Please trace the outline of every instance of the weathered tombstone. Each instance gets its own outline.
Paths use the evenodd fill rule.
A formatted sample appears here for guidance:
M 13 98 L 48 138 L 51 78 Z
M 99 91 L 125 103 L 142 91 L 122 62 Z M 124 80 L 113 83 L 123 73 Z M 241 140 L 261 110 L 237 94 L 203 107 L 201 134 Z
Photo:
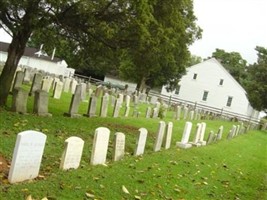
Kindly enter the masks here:
M 153 111 L 152 118 L 157 118 L 158 116 L 159 111 L 157 107 L 153 108 Z
M 153 105 L 158 101 L 158 97 L 154 96 L 152 96 L 150 102 L 150 104 L 154 104 Z
M 165 149 L 169 149 L 171 144 L 172 133 L 173 127 L 173 123 L 171 122 L 170 121 L 167 125 L 166 137 L 165 144 Z
M 143 92 L 139 94 L 139 101 L 141 102 L 145 102 L 146 100 L 147 94 Z
M 21 113 L 22 114 L 27 112 L 27 106 L 28 92 L 21 88 L 14 88 L 13 91 L 12 103 L 12 107 L 11 110 L 15 112 Z
M 187 149 L 187 148 L 191 148 L 192 146 L 192 144 L 188 143 L 192 127 L 192 123 L 190 122 L 186 122 L 184 130 L 182 137 L 181 142 L 177 142 L 176 145 L 177 146 L 180 148 Z
M 190 143 L 194 146 L 198 146 L 197 147 L 201 146 L 199 143 L 201 131 L 202 126 L 201 123 L 197 123 L 197 125 L 194 138 L 192 142 Z
M 86 87 L 87 87 L 85 83 L 81 83 L 81 100 L 84 101 L 86 100 L 86 93 L 87 95 L 86 91 Z
M 123 133 L 119 132 L 117 132 L 116 134 L 115 132 L 114 145 L 113 160 L 116 161 L 121 160 L 123 158 L 125 149 L 125 135 Z
M 238 136 L 240 131 L 240 125 L 237 125 L 236 131 L 235 132 L 235 136 Z
M 126 107 L 130 107 L 130 101 L 131 97 L 128 95 L 126 95 L 125 99 L 125 103 Z
M 52 82 L 52 89 L 54 92 L 55 87 L 58 82 L 60 82 L 60 79 L 58 78 L 54 78 Z
M 236 129 L 236 125 L 233 125 L 232 128 L 229 133 L 227 137 L 227 139 L 232 139 L 234 136 Z
M 165 131 L 165 127 L 166 125 L 164 121 L 160 121 L 159 124 L 158 130 L 155 143 L 154 146 L 154 150 L 155 152 L 160 150 L 162 145 L 164 135 Z
M 117 98 L 113 112 L 113 117 L 115 118 L 119 116 L 120 109 L 121 103 L 122 102 L 118 99 Z
M 186 120 L 188 116 L 188 108 L 186 107 L 184 107 L 184 112 L 183 119 Z
M 94 94 L 93 93 L 90 97 L 89 101 L 87 114 L 84 115 L 88 117 L 92 117 L 96 116 L 97 100 L 97 96 L 96 98 Z
M 54 88 L 53 94 L 53 98 L 58 99 L 60 99 L 62 93 L 63 87 L 63 83 L 59 81 L 60 82 L 57 82 Z
M 19 133 L 17 136 L 16 142 L 13 154 L 12 159 L 11 165 L 8 177 L 9 182 L 12 183 L 20 182 L 22 181 L 36 178 L 38 176 L 45 144 L 46 139 L 46 135 L 40 132 L 36 131 L 28 130 L 29 131 L 24 131 Z
M 60 168 L 64 170 L 72 169 L 76 169 L 79 167 L 82 155 L 83 150 L 84 142 L 81 138 L 73 136 L 65 140 L 65 148 L 61 158 Z
M 35 91 L 40 90 L 41 90 L 42 79 L 42 75 L 39 73 L 35 73 L 33 79 L 32 85 L 30 91 L 30 95 L 34 95 Z
M 49 93 L 51 85 L 51 82 L 49 78 L 46 78 L 42 80 L 42 84 L 41 89 Z
M 52 116 L 52 114 L 48 113 L 48 98 L 49 100 L 48 93 L 45 91 L 41 90 L 37 90 L 36 92 L 35 90 L 34 101 L 33 112 L 40 116 Z
M 72 94 L 74 94 L 76 90 L 76 88 L 78 84 L 78 82 L 74 79 L 72 79 L 70 85 L 70 89 Z M 81 94 L 80 93 L 80 95 L 81 95 Z
M 29 83 L 31 80 L 31 69 L 29 68 L 25 68 L 24 72 L 25 74 L 23 81 L 25 83 Z
M 100 113 L 100 117 L 107 117 L 108 108 L 109 100 L 109 94 L 107 93 L 101 97 L 101 104 Z
M 120 93 L 119 94 L 117 100 L 118 101 L 119 100 L 121 106 L 123 103 L 124 95 Z
M 17 71 L 16 74 L 14 82 L 12 88 L 12 92 L 14 89 L 15 88 L 20 88 L 22 86 L 24 77 L 24 72 L 22 71 Z
M 63 92 L 64 91 L 65 92 L 69 92 L 70 88 L 71 80 L 70 78 L 66 78 L 64 82 Z
M 147 129 L 143 128 L 140 128 L 139 131 L 139 135 L 136 141 L 136 148 L 134 154 L 136 156 L 143 155 L 144 153 L 146 143 L 147 133 L 148 133 Z
M 204 122 L 201 123 L 201 127 L 200 136 L 199 143 L 201 146 L 205 146 L 206 145 L 206 141 L 204 141 L 204 139 L 206 128 L 206 123 Z
M 222 138 L 223 130 L 223 126 L 220 126 L 218 131 L 217 134 L 217 140 L 221 140 Z
M 79 105 L 81 101 L 81 85 L 77 85 L 76 88 L 75 92 L 72 96 L 72 97 L 70 105 L 69 112 L 64 114 L 65 115 L 71 117 L 80 117 L 80 114 L 79 116 L 78 111 Z
M 175 118 L 176 120 L 180 120 L 181 116 L 181 106 L 176 106 L 176 111 Z
M 111 106 L 114 107 L 116 102 L 116 97 L 112 95 L 111 98 Z
M 210 131 L 207 141 L 207 144 L 209 144 L 213 142 L 214 136 L 214 132 L 212 131 Z
M 136 106 L 139 102 L 138 99 L 138 96 L 135 94 L 133 97 L 133 101 Z
M 103 88 L 102 85 L 101 85 L 97 86 L 97 87 L 95 91 L 95 95 L 97 98 L 102 95 Z
M 151 107 L 147 107 L 146 112 L 146 118 L 150 118 L 151 114 Z
M 108 147 L 110 131 L 108 128 L 102 127 L 100 127 L 95 130 L 95 131 L 92 150 L 90 163 L 93 165 L 104 164 L 105 164 Z
M 125 109 L 124 116 L 127 117 L 129 116 L 130 108 L 130 106 L 126 106 Z
M 189 120 L 194 120 L 194 110 L 191 110 L 189 113 Z

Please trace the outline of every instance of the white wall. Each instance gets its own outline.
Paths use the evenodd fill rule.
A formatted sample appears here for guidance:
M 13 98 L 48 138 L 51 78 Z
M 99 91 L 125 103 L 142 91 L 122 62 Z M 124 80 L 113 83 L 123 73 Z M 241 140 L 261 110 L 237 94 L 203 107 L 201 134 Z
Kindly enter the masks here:
M 182 77 L 180 83 L 180 91 L 178 95 L 176 95 L 174 90 L 172 93 L 168 93 L 163 86 L 161 94 L 175 96 L 181 99 L 195 102 L 220 109 L 224 108 L 223 109 L 227 111 L 238 113 L 243 115 L 250 116 L 253 114 L 253 109 L 251 109 L 249 102 L 246 96 L 246 92 L 235 80 L 222 66 L 216 59 L 211 59 L 201 63 L 193 66 L 187 69 L 187 74 Z M 204 90 L 209 91 L 207 101 L 202 101 Z M 232 103 L 230 107 L 226 106 L 227 101 L 229 96 L 233 97 Z M 194 73 L 198 74 L 196 80 L 193 79 Z M 223 85 L 219 85 L 220 79 L 223 79 Z

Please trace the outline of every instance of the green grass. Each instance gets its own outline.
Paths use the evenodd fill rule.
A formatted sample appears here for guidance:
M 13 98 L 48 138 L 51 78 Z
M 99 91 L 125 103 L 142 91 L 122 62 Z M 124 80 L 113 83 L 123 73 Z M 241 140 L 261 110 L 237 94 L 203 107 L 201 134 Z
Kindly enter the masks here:
M 7 173 L 0 173 L 1 190 L 0 199 L 25 199 L 29 194 L 35 199 L 47 198 L 60 200 L 69 199 L 91 199 L 86 197 L 86 193 L 94 194 L 94 199 L 135 199 L 137 195 L 143 199 L 266 199 L 267 141 L 266 131 L 250 131 L 231 140 L 226 140 L 226 136 L 233 124 L 238 124 L 231 122 L 206 120 L 207 126 L 205 138 L 207 138 L 210 130 L 217 131 L 220 126 L 224 126 L 223 139 L 216 143 L 203 147 L 184 150 L 175 147 L 175 142 L 181 140 L 185 120 L 172 120 L 172 112 L 169 111 L 164 121 L 174 123 L 172 143 L 170 150 L 162 150 L 156 153 L 152 151 L 158 126 L 159 119 L 144 119 L 147 104 L 142 104 L 137 107 L 141 112 L 141 118 L 132 118 L 133 104 L 128 118 L 123 117 L 115 118 L 110 117 L 104 118 L 97 117 L 93 118 L 72 118 L 64 117 L 63 113 L 68 111 L 71 95 L 64 93 L 61 100 L 49 98 L 49 111 L 54 117 L 38 117 L 32 114 L 33 97 L 28 98 L 28 110 L 30 114 L 22 115 L 0 109 L 0 152 L 10 163 L 11 161 L 17 133 L 26 130 L 39 130 L 48 135 L 40 172 L 41 177 L 34 180 L 13 184 L 7 183 Z M 64 148 L 64 140 L 71 136 L 77 136 L 82 138 L 85 142 L 81 164 L 77 170 L 63 171 L 59 169 L 60 158 Z M 107 166 L 91 166 L 89 162 L 92 146 L 93 135 L 96 128 L 101 126 L 109 128 L 111 133 L 107 159 Z M 126 133 L 126 155 L 123 160 L 116 162 L 112 161 L 113 138 L 116 131 Z M 133 156 L 138 129 L 142 127 L 149 129 L 145 153 L 141 158 Z M 83 114 L 87 111 L 88 103 L 82 102 L 78 113 Z M 193 137 L 197 121 L 193 121 L 193 130 L 191 137 Z M 123 184 L 131 194 L 124 193 L 122 189 Z M 110 105 L 109 117 L 113 111 Z M 8 104 L 11 105 L 11 97 Z

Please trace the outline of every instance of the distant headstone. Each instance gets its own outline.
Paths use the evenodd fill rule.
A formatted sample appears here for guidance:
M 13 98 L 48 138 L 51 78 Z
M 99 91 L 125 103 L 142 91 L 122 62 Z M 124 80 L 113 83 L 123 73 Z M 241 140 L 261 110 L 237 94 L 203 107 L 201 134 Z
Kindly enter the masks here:
M 143 155 L 144 153 L 146 143 L 147 135 L 148 132 L 147 129 L 143 128 L 140 128 L 139 130 L 139 134 L 137 139 L 136 142 L 136 148 L 134 154 L 136 156 Z
M 199 147 L 197 146 L 201 146 L 199 142 L 200 138 L 201 130 L 202 126 L 201 123 L 197 123 L 196 132 L 195 130 L 195 135 L 192 142 L 190 143 L 193 145 Z
M 46 139 L 46 135 L 40 132 L 29 130 L 28 131 L 24 131 L 19 133 L 17 136 L 14 152 L 13 151 L 12 161 L 8 177 L 9 182 L 11 183 L 22 182 L 22 181 L 36 178 L 38 176 L 45 144 Z
M 116 134 L 115 132 L 114 145 L 113 160 L 116 161 L 121 160 L 123 158 L 125 150 L 125 135 L 123 133 L 119 132 L 118 132 Z
M 58 99 L 60 99 L 62 93 L 63 87 L 63 83 L 59 81 L 60 82 L 57 82 L 54 88 L 53 94 L 53 98 Z
M 222 138 L 223 130 L 223 126 L 220 126 L 218 131 L 217 134 L 217 140 L 221 140 Z
M 34 95 L 35 91 L 40 90 L 41 90 L 42 82 L 42 75 L 39 73 L 35 73 L 37 74 L 34 74 L 32 85 L 30 91 L 30 95 Z
M 70 90 L 71 79 L 70 78 L 66 78 L 64 81 L 64 85 L 63 90 L 65 92 L 69 92 Z
M 109 94 L 107 93 L 101 97 L 101 105 L 100 116 L 103 117 L 107 117 L 108 108 L 109 102 Z
M 158 130 L 155 143 L 154 146 L 154 150 L 155 152 L 160 150 L 162 145 L 164 135 L 165 131 L 165 127 L 166 125 L 164 121 L 160 121 L 159 124 Z
M 69 112 L 64 114 L 67 116 L 72 117 L 80 117 L 80 114 L 79 116 L 78 111 L 79 105 L 81 101 L 81 85 L 77 85 L 76 88 L 75 92 L 72 96 L 72 97 L 70 105 Z
M 87 96 L 86 87 L 87 87 L 86 83 L 81 83 L 81 100 L 84 101 L 86 100 L 86 94 Z
M 21 88 L 14 88 L 13 91 L 12 103 L 12 107 L 11 110 L 15 112 L 20 113 L 22 114 L 27 112 L 27 106 L 28 92 Z
M 167 125 L 166 137 L 165 144 L 165 149 L 169 149 L 171 144 L 172 133 L 173 127 L 173 123 L 171 122 L 170 121 Z
M 232 139 L 234 136 L 236 129 L 236 125 L 233 125 L 232 128 L 229 133 L 227 137 L 227 139 Z
M 191 110 L 189 113 L 189 120 L 192 120 L 190 121 L 194 120 L 194 110 Z
M 130 100 L 132 98 L 128 95 L 126 95 L 125 100 L 125 105 L 126 107 L 130 107 Z
M 187 148 L 191 148 L 192 146 L 192 144 L 188 143 L 192 127 L 192 123 L 190 122 L 186 122 L 184 130 L 182 137 L 181 142 L 177 142 L 176 145 L 177 146 L 180 148 L 187 149 Z
M 238 136 L 240 133 L 240 125 L 237 125 L 235 133 L 235 136 Z
M 25 83 L 29 83 L 31 80 L 31 68 L 25 68 L 24 72 L 25 74 L 23 81 Z
M 181 106 L 176 106 L 175 114 L 175 118 L 176 120 L 180 120 L 181 116 Z
M 51 80 L 49 78 L 45 78 L 44 80 L 43 78 L 41 89 L 49 93 L 51 85 Z
M 158 116 L 159 111 L 157 107 L 153 108 L 153 111 L 152 118 L 157 118 Z
M 151 107 L 147 107 L 146 112 L 146 118 L 150 118 L 151 114 Z
M 118 99 L 117 98 L 113 112 L 113 117 L 115 118 L 119 116 L 120 109 L 121 105 L 121 101 Z
M 130 106 L 126 106 L 125 109 L 124 116 L 127 117 L 129 116 L 130 108 Z
M 206 123 L 204 122 L 201 123 L 201 127 L 200 136 L 199 143 L 201 146 L 205 146 L 206 145 L 206 141 L 204 141 L 204 139 L 206 128 Z
M 35 90 L 34 101 L 33 112 L 40 116 L 52 116 L 52 114 L 48 113 L 48 98 L 49 100 L 48 93 L 45 91 L 41 90 L 37 90 L 36 92 Z
M 108 147 L 109 140 L 110 130 L 104 127 L 100 127 L 95 130 L 95 131 L 92 150 L 91 156 L 91 160 L 90 162 L 92 165 L 105 164 Z
M 22 71 L 17 71 L 16 74 L 13 85 L 12 90 L 13 92 L 14 88 L 20 88 L 22 86 L 24 77 L 24 72 Z
M 87 114 L 85 114 L 85 116 L 90 117 L 94 117 L 96 116 L 97 100 L 98 100 L 96 96 L 95 98 L 95 96 L 93 93 L 90 97 L 89 101 Z
M 79 167 L 82 155 L 83 150 L 84 142 L 81 138 L 73 136 L 65 140 L 65 148 L 61 158 L 60 168 L 64 170 L 72 169 L 76 169 Z
M 101 85 L 97 86 L 97 87 L 95 91 L 95 95 L 97 98 L 101 96 L 102 94 L 103 89 L 102 85 Z
M 154 105 L 158 100 L 158 97 L 154 96 L 152 96 L 150 102 L 150 104 Z
M 74 79 L 72 79 L 70 83 L 70 90 L 72 94 L 74 94 L 76 89 L 76 87 L 78 84 L 78 82 Z
M 188 116 L 188 108 L 186 107 L 184 107 L 184 112 L 183 119 L 186 120 Z
M 214 132 L 212 131 L 210 131 L 207 141 L 207 144 L 209 144 L 213 142 L 214 138 Z

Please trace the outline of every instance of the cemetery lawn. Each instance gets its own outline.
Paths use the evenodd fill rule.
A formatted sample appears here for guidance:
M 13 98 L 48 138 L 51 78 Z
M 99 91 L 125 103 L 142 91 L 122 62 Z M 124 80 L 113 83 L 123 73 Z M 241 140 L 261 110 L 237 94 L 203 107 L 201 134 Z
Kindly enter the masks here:
M 207 127 L 205 136 L 206 140 L 211 129 L 216 133 L 220 126 L 224 125 L 223 139 L 215 143 L 202 147 L 183 150 L 175 147 L 175 143 L 181 140 L 183 129 L 185 124 L 184 120 L 173 120 L 171 111 L 163 120 L 167 122 L 172 121 L 174 126 L 171 147 L 167 150 L 163 149 L 159 152 L 153 152 L 153 147 L 158 126 L 159 119 L 148 119 L 144 117 L 147 104 L 140 105 L 141 117 L 137 118 L 132 117 L 104 118 L 97 117 L 93 118 L 72 118 L 64 117 L 63 113 L 67 111 L 70 101 L 70 94 L 63 94 L 61 100 L 49 98 L 49 111 L 54 117 L 39 117 L 32 114 L 33 97 L 29 97 L 28 110 L 30 114 L 24 115 L 17 114 L 4 109 L 0 109 L 0 157 L 4 158 L 1 162 L 10 164 L 17 134 L 22 131 L 29 130 L 37 130 L 47 134 L 47 140 L 41 166 L 39 177 L 33 180 L 14 184 L 9 184 L 7 178 L 8 168 L 0 168 L 0 200 L 26 199 L 30 195 L 35 199 L 41 199 L 45 197 L 52 200 L 101 199 L 105 200 L 114 199 L 175 199 L 267 199 L 267 132 L 254 130 L 238 136 L 231 140 L 226 139 L 227 135 L 233 124 L 239 124 L 235 122 L 231 122 L 211 120 L 205 120 Z M 85 142 L 80 168 L 76 170 L 63 171 L 59 169 L 60 158 L 64 148 L 64 141 L 71 136 L 81 137 Z M 94 133 L 97 127 L 108 127 L 111 132 L 106 166 L 93 166 L 89 164 Z M 126 136 L 126 155 L 122 161 L 112 162 L 113 140 L 115 132 L 123 132 Z M 149 131 L 144 155 L 140 157 L 133 156 L 138 129 L 143 127 Z M 88 103 L 83 102 L 79 110 L 81 114 L 86 113 Z M 197 121 L 193 121 L 193 128 L 190 140 L 192 139 Z M 112 111 L 110 107 L 109 116 Z M 131 114 L 133 109 L 131 106 Z

